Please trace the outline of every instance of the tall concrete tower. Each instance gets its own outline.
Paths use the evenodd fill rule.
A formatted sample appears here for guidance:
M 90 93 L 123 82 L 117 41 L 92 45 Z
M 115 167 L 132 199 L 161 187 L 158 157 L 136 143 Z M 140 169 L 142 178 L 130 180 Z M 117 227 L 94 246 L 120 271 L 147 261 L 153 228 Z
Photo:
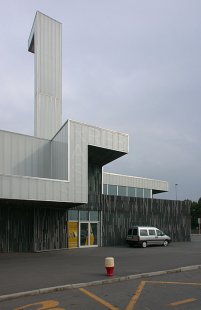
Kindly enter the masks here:
M 37 11 L 35 18 L 28 42 L 28 50 L 34 54 L 35 79 L 34 104 L 34 135 L 37 137 L 51 139 L 61 126 L 62 120 L 62 58 L 61 37 L 62 27 L 61 23 Z

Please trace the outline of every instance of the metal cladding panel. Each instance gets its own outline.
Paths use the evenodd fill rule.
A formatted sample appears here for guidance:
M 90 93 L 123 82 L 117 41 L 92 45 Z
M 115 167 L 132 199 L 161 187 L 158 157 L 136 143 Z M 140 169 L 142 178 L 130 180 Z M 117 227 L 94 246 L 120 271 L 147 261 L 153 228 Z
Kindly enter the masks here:
M 168 182 L 159 180 L 150 179 L 137 177 L 133 176 L 129 176 L 116 174 L 108 173 L 104 172 L 103 175 L 103 184 L 107 184 L 124 186 L 133 187 L 144 188 L 157 190 L 164 191 L 168 191 Z
M 29 39 L 29 50 L 35 54 L 35 135 L 39 137 L 51 139 L 59 129 L 61 127 L 62 97 L 62 69 L 61 62 L 62 64 L 61 43 L 61 33 L 62 29 L 61 23 L 39 12 L 37 12 Z
M 59 181 L 48 179 L 43 179 L 27 177 L 18 176 L 4 175 L 0 175 L 0 198 L 9 199 L 13 199 L 43 201 L 59 201 L 64 202 L 69 201 L 68 196 L 69 198 L 69 182 L 65 181 Z
M 73 121 L 69 121 L 70 127 L 70 170 L 69 174 L 70 188 L 70 197 L 72 200 L 85 201 L 87 202 L 88 198 L 88 145 L 96 146 L 105 149 L 109 149 L 115 152 L 127 152 L 128 148 L 128 135 L 104 129 Z M 114 141 L 119 141 L 115 145 Z
M 35 114 L 36 120 L 37 118 L 36 126 L 37 126 L 36 130 L 35 135 L 41 138 L 45 138 L 50 139 L 53 137 L 60 127 L 62 122 L 58 121 L 61 115 L 61 106 L 58 99 L 54 98 L 55 97 L 45 95 L 40 93 L 36 95 L 37 107 Z
M 81 200 L 82 186 L 82 177 L 81 179 L 82 172 L 81 168 L 82 156 L 82 129 L 80 125 L 74 126 L 74 130 L 75 136 L 74 134 L 74 139 L 73 144 L 74 142 L 74 146 L 72 149 L 72 155 L 71 159 L 73 157 L 75 158 L 74 167 L 74 181 L 73 179 L 74 186 L 73 186 L 75 197 L 77 196 L 79 200 Z
M 69 173 L 70 181 L 70 197 L 74 200 L 83 201 L 87 202 L 88 198 L 88 158 L 87 156 L 88 136 L 85 136 L 85 132 L 82 124 L 70 121 L 70 175 Z
M 68 151 L 69 153 L 68 138 L 68 134 L 69 132 L 68 127 L 68 123 L 66 123 L 57 134 L 53 139 L 51 142 L 52 165 L 52 178 L 54 179 L 67 180 L 69 179 L 68 174 L 68 164 L 69 156 Z
M 50 177 L 50 142 L 46 140 L 39 139 L 32 137 L 28 136 L 4 131 L 0 131 L 0 159 L 1 157 L 0 166 L 0 174 L 7 174 L 28 176 L 37 177 L 44 177 L 46 178 Z
M 88 128 L 88 144 L 103 148 L 109 149 L 120 152 L 128 153 L 128 135 L 123 133 L 113 131 L 106 129 L 99 128 L 94 126 L 86 125 L 83 124 L 83 126 L 87 126 Z
M 76 122 L 68 121 L 53 138 L 52 141 L 26 136 L 0 132 L 2 135 L 0 139 L 4 147 L 5 153 L 1 154 L 2 159 L 8 154 L 7 159 L 7 165 L 3 165 L 4 170 L 0 171 L 1 191 L 1 198 L 50 201 L 62 201 L 74 203 L 86 203 L 88 200 L 88 146 L 95 146 L 103 149 L 103 154 L 109 150 L 116 154 L 116 158 L 122 155 L 121 151 L 126 151 L 126 147 L 119 147 L 119 142 L 115 145 L 115 149 L 113 149 L 114 142 L 113 141 L 114 135 L 117 142 L 122 134 Z M 128 135 L 123 135 L 126 143 L 128 141 Z M 14 167 L 19 168 L 14 171 Z M 13 156 L 13 149 L 15 155 Z

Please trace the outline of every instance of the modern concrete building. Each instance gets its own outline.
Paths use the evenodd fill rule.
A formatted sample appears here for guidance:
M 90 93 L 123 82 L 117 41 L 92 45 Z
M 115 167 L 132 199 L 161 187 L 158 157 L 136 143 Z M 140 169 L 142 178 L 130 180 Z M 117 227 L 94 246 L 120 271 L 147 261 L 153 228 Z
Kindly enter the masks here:
M 98 246 L 110 244 L 121 244 L 125 237 L 127 228 L 133 221 L 132 210 L 138 208 L 135 213 L 135 221 L 146 225 L 151 218 L 155 225 L 161 224 L 154 216 L 153 207 L 155 203 L 161 205 L 159 212 L 162 217 L 163 210 L 166 210 L 166 222 L 169 226 L 172 210 L 182 217 L 182 225 L 174 231 L 168 231 L 175 235 L 175 239 L 189 239 L 188 222 L 189 210 L 187 206 L 171 203 L 173 207 L 169 207 L 169 202 L 165 204 L 153 199 L 153 194 L 168 191 L 168 183 L 164 181 L 114 174 L 103 172 L 103 166 L 128 153 L 129 147 L 129 140 L 127 134 L 97 127 L 71 120 L 66 121 L 62 126 L 62 81 L 61 74 L 62 70 L 61 53 L 61 23 L 37 11 L 28 43 L 28 50 L 34 54 L 35 69 L 34 118 L 34 136 L 30 136 L 1 130 L 0 135 L 0 251 L 34 251 L 87 246 Z M 145 209 L 151 216 L 142 216 Z M 118 211 L 120 201 L 123 210 Z M 182 238 L 181 229 L 186 231 Z M 115 217 L 118 224 L 113 223 Z M 127 217 L 123 215 L 125 209 Z M 113 212 L 113 219 L 109 218 Z M 128 218 L 128 207 L 130 212 Z

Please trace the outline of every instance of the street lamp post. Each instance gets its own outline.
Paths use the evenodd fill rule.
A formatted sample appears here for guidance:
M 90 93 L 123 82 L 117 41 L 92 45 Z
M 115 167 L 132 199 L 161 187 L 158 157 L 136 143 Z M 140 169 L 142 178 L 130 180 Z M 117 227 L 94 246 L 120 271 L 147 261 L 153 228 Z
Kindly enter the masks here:
M 176 182 L 175 187 L 176 200 L 177 202 L 177 188 L 178 184 Z

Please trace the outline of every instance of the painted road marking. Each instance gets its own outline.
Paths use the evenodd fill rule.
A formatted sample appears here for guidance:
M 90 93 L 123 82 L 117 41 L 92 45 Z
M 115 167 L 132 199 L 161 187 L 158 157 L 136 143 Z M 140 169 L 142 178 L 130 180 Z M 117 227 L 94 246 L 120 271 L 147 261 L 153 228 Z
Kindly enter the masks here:
M 93 299 L 106 307 L 111 310 L 118 310 L 118 308 L 109 303 L 101 298 L 92 293 L 87 290 L 83 288 L 80 288 L 79 290 Z
M 144 281 L 147 283 L 151 283 L 155 284 L 153 283 L 158 284 L 156 283 L 161 284 L 168 284 L 183 285 L 188 285 L 197 286 L 201 286 L 201 283 L 182 282 L 174 282 L 170 281 L 172 282 L 157 281 Z
M 163 281 L 141 281 L 141 282 L 136 292 L 130 302 L 126 310 L 133 310 L 135 305 L 137 302 L 144 288 L 147 283 L 156 284 L 162 284 L 179 285 L 186 285 L 197 286 L 201 286 L 201 283 L 185 282 L 177 282 L 171 281 L 167 282 Z M 193 298 L 189 298 L 182 301 L 172 302 L 174 303 L 169 304 L 169 306 L 177 306 L 183 304 L 184 304 L 196 301 L 198 299 Z M 131 303 L 133 298 L 134 302 L 135 303 Z M 130 304 L 130 308 L 128 308 L 129 306 Z
M 184 299 L 186 300 L 174 302 L 169 304 L 169 306 L 176 306 L 180 305 L 185 304 L 196 301 L 198 299 L 192 298 L 188 298 L 190 299 Z
M 66 310 L 63 308 L 57 307 L 59 304 L 59 302 L 54 300 L 45 300 L 47 301 L 42 301 L 35 303 L 30 304 L 23 306 L 21 306 L 17 308 L 14 309 L 17 310 L 22 310 L 32 308 L 33 306 L 37 306 L 36 310 Z
M 201 283 L 185 282 L 176 282 L 170 281 L 172 282 L 158 281 L 141 281 L 138 287 L 126 308 L 126 310 L 134 310 L 134 308 L 141 295 L 146 284 L 160 284 L 179 285 L 200 286 L 201 286 Z M 14 309 L 15 310 L 22 310 L 32 308 L 33 306 L 37 306 L 36 310 L 66 310 L 63 308 L 57 306 L 59 306 L 59 302 L 54 300 L 45 300 L 47 301 L 42 301 L 35 303 L 22 306 Z M 83 288 L 78 289 L 83 293 L 102 305 L 111 310 L 119 310 L 119 308 L 118 308 L 101 298 L 89 291 Z M 189 303 L 192 302 L 199 300 L 194 298 L 190 298 L 188 299 L 187 299 L 170 303 L 168 306 L 176 306 Z
M 135 293 L 129 303 L 127 307 L 126 306 L 126 310 L 132 310 L 137 302 L 137 301 L 139 298 L 143 290 L 146 283 L 146 281 L 141 281 L 140 284 L 137 289 Z
M 171 281 L 167 282 L 163 281 L 141 281 L 137 289 L 126 308 L 126 310 L 134 310 L 134 308 L 141 295 L 146 284 L 160 284 L 179 285 L 186 285 L 197 286 L 201 286 L 201 283 L 183 282 L 175 282 Z M 109 309 L 114 310 L 119 310 L 111 304 L 102 299 L 94 294 L 83 288 L 78 289 L 93 299 L 105 306 Z M 174 303 L 169 304 L 169 306 L 176 306 L 196 301 L 198 299 L 193 298 L 189 298 L 182 301 L 172 302 Z

